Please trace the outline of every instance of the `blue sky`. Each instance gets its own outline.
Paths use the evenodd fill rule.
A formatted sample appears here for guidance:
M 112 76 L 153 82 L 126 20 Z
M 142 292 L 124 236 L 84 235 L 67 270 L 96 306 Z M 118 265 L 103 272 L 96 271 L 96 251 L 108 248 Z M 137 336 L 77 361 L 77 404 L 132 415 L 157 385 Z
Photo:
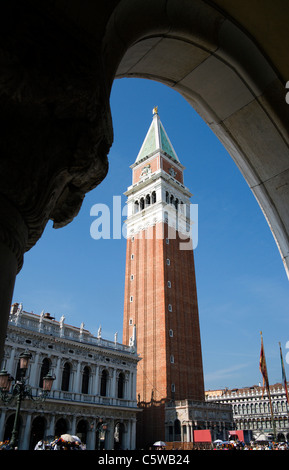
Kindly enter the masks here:
M 155 82 L 138 79 L 121 79 L 114 82 L 111 97 L 111 106 L 114 129 L 114 142 L 109 155 L 110 171 L 103 183 L 87 195 L 77 218 L 65 228 L 54 230 L 51 221 L 36 246 L 25 255 L 24 266 L 16 279 L 13 302 L 22 302 L 25 310 L 39 314 L 44 309 L 58 320 L 64 314 L 65 322 L 79 327 L 82 321 L 94 335 L 101 324 L 103 337 L 112 340 L 116 331 L 120 342 L 122 337 L 122 326 L 126 241 L 124 237 L 114 240 L 111 226 L 111 239 L 94 240 L 89 233 L 94 218 L 90 214 L 92 206 L 101 203 L 112 208 L 113 196 L 121 196 L 122 206 L 126 206 L 124 193 L 131 182 L 131 165 L 135 159 L 151 122 L 153 106 L 158 106 L 160 118 L 181 162 L 185 167 L 185 183 L 193 194 L 191 202 L 198 205 L 198 244 L 195 250 L 195 259 L 205 383 L 206 389 L 243 387 L 257 384 L 263 380 L 259 371 L 260 330 L 263 335 L 270 384 L 282 381 L 278 343 L 281 342 L 287 377 L 289 377 L 286 343 L 289 339 L 289 299 L 288 280 L 275 242 L 260 208 L 244 179 L 231 158 L 213 133 L 186 101 L 174 90 Z

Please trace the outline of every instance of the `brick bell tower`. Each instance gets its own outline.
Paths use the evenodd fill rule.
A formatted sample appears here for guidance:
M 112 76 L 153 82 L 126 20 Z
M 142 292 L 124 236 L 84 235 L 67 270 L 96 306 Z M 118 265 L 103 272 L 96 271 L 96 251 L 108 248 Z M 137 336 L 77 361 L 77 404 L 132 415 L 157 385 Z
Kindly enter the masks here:
M 160 120 L 157 108 L 153 109 L 153 119 L 135 162 L 132 166 L 132 184 L 126 192 L 128 209 L 127 224 L 127 243 L 123 333 L 123 343 L 128 344 L 136 337 L 137 350 L 142 360 L 138 363 L 137 380 L 137 394 L 138 406 L 142 408 L 137 428 L 137 444 L 142 447 L 157 440 L 165 440 L 165 403 L 184 399 L 204 401 L 204 384 L 198 308 L 192 240 L 188 237 L 190 228 L 190 191 L 184 186 L 183 175 L 184 169 L 177 156 Z

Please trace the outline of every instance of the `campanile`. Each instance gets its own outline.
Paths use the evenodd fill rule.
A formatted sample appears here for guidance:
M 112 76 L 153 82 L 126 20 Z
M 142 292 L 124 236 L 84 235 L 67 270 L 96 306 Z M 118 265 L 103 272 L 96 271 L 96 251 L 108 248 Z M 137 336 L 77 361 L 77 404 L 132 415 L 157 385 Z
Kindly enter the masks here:
M 164 438 L 165 420 L 164 409 L 166 404 L 183 399 L 204 401 L 204 385 L 194 258 L 190 227 L 190 191 L 184 184 L 183 173 L 184 169 L 169 139 L 160 119 L 157 108 L 154 108 L 152 122 L 135 161 L 132 167 L 132 184 L 126 192 L 128 209 L 127 222 L 127 242 L 123 334 L 123 343 L 128 345 L 136 333 L 137 350 L 142 360 L 138 363 L 137 382 L 137 396 L 138 404 L 143 410 L 137 427 L 140 446 Z

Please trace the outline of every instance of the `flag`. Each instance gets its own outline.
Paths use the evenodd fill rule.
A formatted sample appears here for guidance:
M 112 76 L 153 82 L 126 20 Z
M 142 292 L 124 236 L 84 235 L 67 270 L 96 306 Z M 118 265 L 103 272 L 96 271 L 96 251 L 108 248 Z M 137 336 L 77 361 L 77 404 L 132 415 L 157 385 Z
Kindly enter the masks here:
M 269 386 L 269 382 L 267 370 L 265 355 L 263 341 L 262 332 L 261 335 L 261 347 L 260 356 L 259 367 L 263 377 L 263 392 L 262 397 L 264 393 L 264 389 L 266 385 L 266 388 L 269 395 L 270 393 Z
M 270 393 L 269 382 L 266 363 L 264 348 L 263 341 L 262 332 L 260 332 L 261 334 L 261 347 L 260 356 L 259 367 L 263 377 L 263 389 L 262 398 L 264 394 L 264 387 L 266 386 L 267 391 L 269 400 L 271 413 L 271 417 L 274 435 L 274 439 L 276 439 L 276 426 L 274 417 L 274 413 Z
M 281 365 L 282 375 L 282 379 L 283 385 L 285 389 L 286 397 L 288 405 L 289 403 L 289 399 L 288 392 L 287 383 L 283 358 L 281 346 L 281 345 L 279 342 L 280 352 Z

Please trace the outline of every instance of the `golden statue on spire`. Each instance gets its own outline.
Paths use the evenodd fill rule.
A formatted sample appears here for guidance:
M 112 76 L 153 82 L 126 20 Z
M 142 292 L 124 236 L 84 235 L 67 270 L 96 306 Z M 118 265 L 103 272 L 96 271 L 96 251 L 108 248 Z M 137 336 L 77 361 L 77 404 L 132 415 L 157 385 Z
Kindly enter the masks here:
M 158 114 L 158 106 L 157 106 L 153 108 L 153 115 Z

